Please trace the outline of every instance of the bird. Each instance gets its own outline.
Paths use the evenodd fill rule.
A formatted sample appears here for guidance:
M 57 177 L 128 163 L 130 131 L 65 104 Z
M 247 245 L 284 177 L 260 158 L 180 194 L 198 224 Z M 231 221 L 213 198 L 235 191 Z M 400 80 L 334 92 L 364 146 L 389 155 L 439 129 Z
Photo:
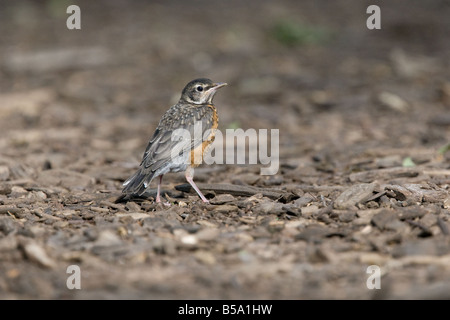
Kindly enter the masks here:
M 167 110 L 160 120 L 157 127 L 148 143 L 138 170 L 123 183 L 122 197 L 131 196 L 143 196 L 153 179 L 158 178 L 156 202 L 161 204 L 161 184 L 164 175 L 170 172 L 185 172 L 186 181 L 191 185 L 203 202 L 209 202 L 202 193 L 193 180 L 194 168 L 201 164 L 203 155 L 214 140 L 215 132 L 218 127 L 218 113 L 213 103 L 213 99 L 218 89 L 224 87 L 228 83 L 215 83 L 211 80 L 206 78 L 199 78 L 191 81 L 185 86 L 178 102 Z

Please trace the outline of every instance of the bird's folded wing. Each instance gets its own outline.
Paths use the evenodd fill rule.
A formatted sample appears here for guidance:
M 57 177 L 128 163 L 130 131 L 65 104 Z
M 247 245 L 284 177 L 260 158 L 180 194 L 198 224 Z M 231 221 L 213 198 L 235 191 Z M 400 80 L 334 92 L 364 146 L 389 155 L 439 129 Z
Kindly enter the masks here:
M 154 172 L 166 164 L 172 161 L 180 161 L 182 158 L 188 165 L 190 151 L 200 145 L 210 134 L 204 134 L 212 127 L 214 110 L 208 106 L 201 106 L 182 110 L 184 111 L 176 113 L 167 112 L 161 120 L 156 130 L 145 151 L 141 165 L 142 168 Z

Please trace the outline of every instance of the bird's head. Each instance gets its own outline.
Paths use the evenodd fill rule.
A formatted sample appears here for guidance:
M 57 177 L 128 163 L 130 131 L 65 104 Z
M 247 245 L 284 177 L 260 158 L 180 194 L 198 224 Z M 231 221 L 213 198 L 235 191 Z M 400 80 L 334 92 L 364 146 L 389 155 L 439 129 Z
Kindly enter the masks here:
M 210 79 L 204 78 L 200 78 L 190 81 L 185 87 L 182 92 L 182 95 L 180 101 L 183 101 L 195 104 L 212 104 L 213 97 L 218 89 L 227 85 L 227 83 L 213 83 Z

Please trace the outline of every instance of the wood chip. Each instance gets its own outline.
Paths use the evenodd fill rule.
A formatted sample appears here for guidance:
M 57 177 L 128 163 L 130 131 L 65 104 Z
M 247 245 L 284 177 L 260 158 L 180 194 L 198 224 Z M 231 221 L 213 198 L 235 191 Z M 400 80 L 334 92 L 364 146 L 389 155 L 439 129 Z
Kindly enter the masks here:
M 24 252 L 28 259 L 35 262 L 40 265 L 47 268 L 51 268 L 55 267 L 56 263 L 48 256 L 44 248 L 34 242 L 28 242 L 23 245 L 23 248 Z
M 359 203 L 363 203 L 372 197 L 376 184 L 358 184 L 349 188 L 342 193 L 337 198 L 334 203 L 334 208 L 339 209 L 345 209 L 354 208 L 355 205 Z

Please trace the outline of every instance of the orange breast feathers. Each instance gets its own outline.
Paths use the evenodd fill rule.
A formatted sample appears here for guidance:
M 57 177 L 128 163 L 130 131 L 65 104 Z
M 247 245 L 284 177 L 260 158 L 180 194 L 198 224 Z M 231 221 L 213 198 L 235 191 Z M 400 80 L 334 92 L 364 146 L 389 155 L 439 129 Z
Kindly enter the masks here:
M 218 122 L 219 120 L 216 108 L 212 105 L 208 105 L 213 111 L 212 124 L 211 128 L 207 128 L 204 130 L 211 129 L 210 134 L 207 139 L 203 141 L 200 145 L 195 148 L 191 150 L 190 159 L 191 167 L 196 167 L 200 165 L 203 161 L 203 156 L 205 152 L 207 152 L 215 137 L 215 132 L 218 127 Z

